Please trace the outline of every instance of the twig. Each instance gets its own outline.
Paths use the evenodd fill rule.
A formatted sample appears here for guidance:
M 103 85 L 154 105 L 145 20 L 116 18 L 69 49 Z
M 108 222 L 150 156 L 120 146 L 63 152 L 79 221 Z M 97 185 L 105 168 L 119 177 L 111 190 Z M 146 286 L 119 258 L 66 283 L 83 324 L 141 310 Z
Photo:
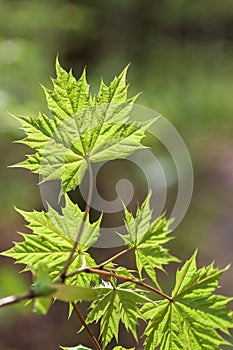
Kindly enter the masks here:
M 29 290 L 29 291 L 21 295 L 17 296 L 14 295 L 1 298 L 0 301 L 0 308 L 5 306 L 15 304 L 23 300 L 32 299 L 38 296 L 33 291 Z
M 101 350 L 100 344 L 98 342 L 91 330 L 87 323 L 86 324 L 85 320 L 82 315 L 77 305 L 73 302 L 72 301 L 72 306 L 74 310 L 81 322 L 85 329 L 89 335 L 97 350 Z
M 85 255 L 82 255 L 82 266 L 78 269 L 75 270 L 68 274 L 66 274 L 62 279 L 60 275 L 54 282 L 56 283 L 60 283 L 62 282 L 69 277 L 71 277 L 76 274 L 83 272 L 85 272 L 85 269 L 90 268 L 92 267 L 86 265 L 86 262 Z M 130 251 L 134 249 L 132 248 L 128 248 L 122 251 L 121 251 L 110 258 L 101 263 L 96 266 L 93 266 L 93 268 L 95 268 L 102 270 L 107 264 L 113 261 Z
M 170 296 L 166 294 L 154 287 L 147 284 L 125 276 L 114 273 L 109 271 L 103 270 L 98 269 L 98 268 L 87 267 L 85 268 L 81 268 L 73 271 L 65 276 L 65 279 L 73 276 L 82 272 L 90 273 L 100 275 L 102 276 L 113 277 L 117 279 L 126 281 L 137 285 L 154 292 L 159 295 L 168 300 L 170 301 L 174 300 Z
M 132 250 L 134 248 L 128 248 L 126 249 L 122 251 L 121 251 L 115 255 L 103 262 L 98 265 L 98 269 L 103 269 L 105 265 L 106 265 L 111 262 L 112 262 L 123 255 Z
M 87 165 L 88 163 L 89 181 L 89 187 L 88 196 L 84 213 L 82 221 L 77 234 L 76 238 L 69 256 L 60 274 L 60 279 L 61 277 L 62 282 L 64 282 L 66 277 L 66 273 L 69 267 L 72 262 L 73 255 L 74 255 L 81 237 L 87 218 L 90 209 L 93 192 L 93 173 L 90 161 L 89 161 L 88 157 L 86 157 Z

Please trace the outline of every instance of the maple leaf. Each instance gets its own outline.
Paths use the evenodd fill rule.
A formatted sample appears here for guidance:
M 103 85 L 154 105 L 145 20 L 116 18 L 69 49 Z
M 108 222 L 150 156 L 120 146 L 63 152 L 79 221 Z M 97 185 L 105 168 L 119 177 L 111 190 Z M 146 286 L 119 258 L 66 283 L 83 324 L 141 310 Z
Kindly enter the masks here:
M 145 134 L 145 130 L 151 123 L 139 123 L 129 120 L 130 112 L 136 97 L 128 99 L 126 80 L 127 66 L 116 79 L 107 87 L 101 80 L 99 92 L 96 96 L 92 97 L 89 92 L 89 86 L 87 82 L 85 70 L 77 82 L 71 71 L 67 72 L 62 68 L 57 60 L 56 64 L 57 78 L 53 80 L 53 91 L 44 88 L 48 105 L 52 114 L 50 118 L 41 112 L 37 118 L 29 116 L 17 117 L 21 124 L 26 136 L 21 142 L 36 150 L 34 154 L 28 155 L 26 160 L 14 166 L 27 168 L 36 173 L 40 173 L 44 181 L 57 179 L 61 181 L 61 194 L 73 190 L 80 184 L 87 169 L 87 159 L 90 163 L 128 157 L 132 152 L 145 147 L 140 143 Z
M 16 262 L 25 264 L 27 269 L 32 265 L 35 270 L 41 261 L 48 266 L 51 278 L 54 279 L 58 277 L 71 251 L 80 226 L 82 222 L 83 212 L 79 209 L 78 205 L 73 204 L 66 194 L 66 204 L 62 211 L 62 216 L 50 206 L 47 212 L 39 212 L 35 211 L 31 212 L 27 212 L 20 210 L 17 211 L 29 222 L 28 227 L 32 230 L 33 234 L 21 234 L 25 240 L 21 242 L 15 242 L 14 247 L 0 254 L 16 259 Z M 93 259 L 86 251 L 98 239 L 100 228 L 101 216 L 97 221 L 91 224 L 86 222 L 76 251 L 69 269 L 73 270 L 82 266 L 84 259 L 87 266 L 94 266 L 96 265 Z M 99 278 L 94 275 L 88 275 L 84 273 L 74 276 L 69 280 L 80 285 L 89 285 L 90 279 L 95 281 Z
M 185 263 L 181 269 L 177 271 L 176 278 L 176 283 L 172 293 L 172 301 L 165 300 L 155 303 L 145 304 L 141 310 L 144 316 L 149 320 L 145 333 L 148 337 L 145 343 L 145 350 L 151 350 L 160 345 L 161 350 L 204 350 L 220 349 L 220 345 L 229 343 L 216 331 L 219 330 L 228 335 L 228 328 L 232 328 L 232 313 L 226 307 L 227 303 L 233 299 L 212 293 L 218 288 L 218 282 L 221 275 L 227 268 L 223 269 L 214 268 L 213 264 L 198 270 L 196 264 L 196 251 L 193 256 Z
M 136 331 L 137 321 L 138 318 L 142 318 L 139 310 L 137 305 L 145 303 L 148 299 L 143 295 L 136 290 L 134 290 L 118 287 L 114 288 L 110 285 L 102 288 L 102 293 L 97 300 L 93 301 L 91 305 L 91 309 L 86 320 L 87 323 L 97 322 L 100 321 L 100 334 L 102 341 L 104 350 L 113 337 L 118 341 L 118 337 L 119 325 L 121 321 L 128 332 L 129 330 L 137 341 L 137 335 Z M 100 286 L 98 289 L 100 290 Z
M 138 207 L 135 217 L 125 208 L 125 224 L 128 234 L 124 235 L 120 235 L 127 245 L 135 251 L 136 264 L 140 275 L 142 278 L 142 271 L 145 270 L 148 275 L 155 283 L 158 286 L 155 269 L 163 270 L 163 265 L 167 264 L 172 261 L 179 261 L 178 259 L 170 255 L 167 249 L 163 245 L 173 239 L 167 235 L 170 233 L 169 227 L 170 221 L 166 219 L 163 214 L 154 221 L 152 221 L 152 212 L 150 208 L 151 191 L 149 193 L 145 200 L 140 207 Z

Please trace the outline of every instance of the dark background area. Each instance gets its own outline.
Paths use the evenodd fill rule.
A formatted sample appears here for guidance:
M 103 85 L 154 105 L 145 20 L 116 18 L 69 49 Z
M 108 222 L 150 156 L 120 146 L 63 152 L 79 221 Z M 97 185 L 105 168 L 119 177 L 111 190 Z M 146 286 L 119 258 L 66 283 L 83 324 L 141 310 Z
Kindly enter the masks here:
M 62 65 L 68 69 L 73 66 L 74 74 L 78 77 L 84 66 L 87 66 L 88 79 L 92 87 L 92 91 L 96 91 L 101 75 L 108 83 L 127 64 L 131 62 L 128 78 L 131 84 L 130 95 L 143 91 L 138 102 L 163 114 L 177 129 L 186 143 L 193 162 L 195 181 L 193 198 L 186 216 L 173 234 L 176 238 L 169 246 L 173 253 L 184 259 L 188 258 L 195 248 L 199 248 L 199 264 L 207 264 L 213 260 L 221 267 L 232 262 L 233 234 L 233 139 L 233 104 L 232 100 L 233 82 L 233 0 L 217 2 L 206 0 L 187 1 L 183 0 L 126 0 L 72 1 L 58 0 L 24 1 L 0 0 L 0 194 L 0 251 L 10 248 L 12 240 L 19 240 L 16 232 L 25 230 L 23 221 L 14 210 L 14 206 L 27 210 L 42 209 L 37 176 L 23 169 L 10 169 L 6 166 L 20 161 L 28 151 L 26 147 L 11 143 L 22 136 L 18 123 L 9 115 L 36 115 L 38 110 L 47 111 L 42 90 L 39 83 L 50 87 L 49 75 L 55 77 L 54 64 L 57 53 Z M 65 304 L 57 303 L 46 317 L 32 315 L 30 305 L 25 309 L 23 305 L 0 310 L 0 350 L 58 350 L 59 345 L 75 346 L 82 339 L 86 345 L 90 344 L 85 335 L 74 334 L 80 326 L 76 318 L 66 321 L 67 309 Z M 0 292 L 1 296 L 24 291 L 31 276 L 17 275 L 19 267 L 15 267 L 10 259 L 0 258 Z M 233 285 L 232 268 L 221 279 L 222 292 L 232 296 Z M 162 276 L 162 282 L 169 291 L 174 279 L 174 266 L 170 267 L 168 276 Z M 110 255 L 110 250 L 92 249 L 99 262 Z M 136 346 L 131 337 L 121 333 L 120 338 L 129 346 Z M 126 261 L 134 262 L 132 257 Z M 114 193 L 114 182 L 111 189 Z

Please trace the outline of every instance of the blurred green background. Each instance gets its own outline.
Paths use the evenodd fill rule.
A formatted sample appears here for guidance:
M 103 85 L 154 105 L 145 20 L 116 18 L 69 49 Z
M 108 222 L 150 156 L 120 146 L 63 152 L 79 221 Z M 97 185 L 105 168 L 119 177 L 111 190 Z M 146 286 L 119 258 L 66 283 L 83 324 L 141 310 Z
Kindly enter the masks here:
M 215 260 L 217 265 L 223 266 L 232 261 L 233 239 L 233 102 L 232 98 L 233 84 L 233 0 L 217 2 L 206 0 L 187 1 L 183 0 L 115 0 L 81 1 L 50 0 L 30 1 L 0 0 L 0 177 L 0 251 L 11 246 L 11 241 L 18 239 L 16 232 L 24 230 L 24 223 L 14 210 L 13 205 L 28 210 L 41 208 L 40 192 L 37 186 L 38 178 L 25 170 L 7 168 L 7 166 L 23 159 L 28 150 L 25 146 L 12 144 L 13 140 L 19 139 L 22 135 L 15 120 L 9 114 L 37 114 L 38 110 L 46 111 L 45 99 L 39 83 L 50 86 L 49 76 L 54 76 L 54 63 L 57 52 L 63 66 L 68 69 L 72 67 L 77 78 L 86 64 L 88 68 L 88 79 L 95 91 L 101 75 L 108 83 L 128 62 L 132 62 L 128 78 L 131 83 L 130 93 L 144 92 L 137 102 L 162 113 L 177 128 L 187 145 L 193 162 L 195 178 L 194 194 L 188 213 L 174 233 L 176 238 L 169 246 L 180 258 L 188 258 L 196 247 L 200 248 L 199 262 L 203 264 Z M 79 326 L 75 318 L 66 322 L 66 306 L 59 304 L 45 317 L 34 316 L 22 307 L 11 307 L 0 311 L 0 350 L 15 350 L 40 349 L 58 350 L 59 345 L 76 345 L 79 337 L 75 333 Z M 21 292 L 28 285 L 23 275 L 17 276 L 18 268 L 14 268 L 10 259 L 0 258 L 0 295 Z M 233 287 L 232 269 L 222 279 L 222 291 L 231 296 Z M 170 285 L 173 276 L 173 268 L 164 283 Z M 108 256 L 109 251 L 96 252 L 102 257 Z M 82 340 L 90 345 L 86 337 L 81 335 Z M 135 346 L 129 336 L 128 345 Z M 125 339 L 124 333 L 119 339 Z

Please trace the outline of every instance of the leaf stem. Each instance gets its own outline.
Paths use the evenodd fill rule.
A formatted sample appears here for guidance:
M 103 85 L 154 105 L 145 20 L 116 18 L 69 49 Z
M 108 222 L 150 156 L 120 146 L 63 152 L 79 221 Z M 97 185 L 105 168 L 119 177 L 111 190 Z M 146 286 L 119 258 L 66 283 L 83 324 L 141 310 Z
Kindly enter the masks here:
M 101 350 L 101 349 L 100 345 L 92 332 L 90 328 L 83 317 L 77 305 L 73 302 L 72 301 L 72 306 L 74 310 L 81 322 L 85 329 L 89 335 L 94 345 L 97 350 Z
M 112 262 L 123 255 L 132 250 L 134 249 L 132 248 L 128 248 L 126 249 L 121 251 L 110 258 L 103 262 L 98 265 L 98 269 L 103 269 L 105 265 L 106 265 L 111 262 Z
M 81 237 L 87 219 L 91 204 L 93 192 L 93 187 L 94 183 L 93 176 L 93 172 L 90 160 L 89 159 L 87 155 L 85 158 L 87 162 L 88 167 L 89 179 L 89 186 L 88 197 L 86 203 L 86 205 L 82 221 L 78 231 L 77 234 L 76 238 L 71 251 L 67 260 L 60 274 L 60 279 L 61 277 L 62 282 L 64 282 L 66 278 L 66 273 L 71 263 Z

